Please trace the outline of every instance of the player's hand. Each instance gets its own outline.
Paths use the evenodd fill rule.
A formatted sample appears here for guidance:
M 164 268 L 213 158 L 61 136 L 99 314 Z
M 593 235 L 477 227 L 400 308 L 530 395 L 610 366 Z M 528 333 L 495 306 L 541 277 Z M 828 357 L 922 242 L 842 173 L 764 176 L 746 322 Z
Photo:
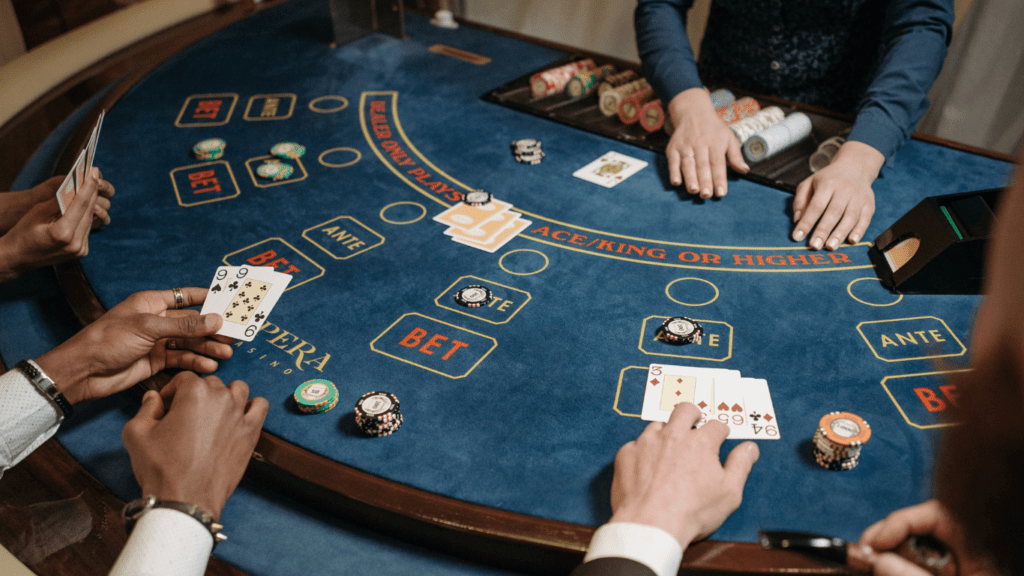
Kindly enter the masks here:
M 195 504 L 218 520 L 225 503 L 240 481 L 258 439 L 262 424 L 268 412 L 268 402 L 259 396 L 248 401 L 249 389 L 245 382 L 235 380 L 226 388 L 221 380 L 213 376 L 202 378 L 191 372 L 182 372 L 175 376 L 161 392 L 149 391 L 143 396 L 142 405 L 137 415 L 127 423 L 123 431 L 123 442 L 130 456 L 133 471 L 145 495 L 154 495 L 161 499 Z
M 132 295 L 64 343 L 39 357 L 37 361 L 71 403 L 104 397 L 128 388 L 166 368 L 185 369 L 203 373 L 214 372 L 218 366 L 217 359 L 231 358 L 233 339 L 214 335 L 224 322 L 218 314 L 201 315 L 195 310 L 175 310 L 174 294 L 170 289 L 140 292 Z M 207 290 L 203 288 L 182 288 L 185 307 L 199 305 L 205 301 Z
M 94 167 L 94 175 L 97 180 L 99 193 L 93 213 L 92 229 L 96 229 L 102 226 L 109 224 L 111 220 L 109 213 L 111 206 L 111 200 L 115 193 L 115 189 L 113 185 L 102 178 L 102 174 L 98 168 Z
M 62 216 L 57 199 L 53 197 L 34 206 L 5 234 L 0 239 L 0 281 L 10 280 L 32 269 L 87 255 L 88 251 L 88 238 L 99 193 L 99 186 L 96 178 L 89 176 L 66 211 Z
M 893 552 L 911 535 L 930 535 L 942 542 L 953 554 L 958 565 L 958 576 L 972 576 L 995 575 L 996 571 L 986 562 L 973 557 L 967 551 L 960 527 L 938 501 L 931 500 L 924 503 L 897 511 L 866 529 L 860 539 L 860 544 L 870 546 L 876 553 L 865 559 L 870 563 L 876 576 L 930 576 L 929 572 Z
M 0 235 L 8 232 L 30 209 L 39 204 L 55 197 L 57 189 L 64 179 L 64 176 L 54 176 L 30 189 L 19 191 L 0 193 Z
M 750 170 L 743 158 L 739 142 L 733 133 L 715 112 L 707 93 L 703 88 L 694 88 L 678 93 L 669 104 L 669 112 L 675 128 L 666 150 L 670 182 L 675 186 L 685 185 L 687 191 L 702 198 L 721 197 L 726 195 L 728 190 L 727 164 L 740 173 L 745 173 Z
M 848 141 L 842 146 L 831 164 L 800 183 L 793 201 L 793 219 L 796 224 L 792 236 L 794 241 L 802 241 L 817 223 L 808 243 L 811 248 L 834 250 L 845 240 L 854 243 L 859 242 L 867 229 L 875 210 L 874 194 L 871 187 L 884 163 L 884 156 L 869 145 L 855 141 Z
M 716 530 L 741 503 L 743 488 L 752 466 L 759 456 L 759 449 L 754 442 L 744 442 L 731 450 L 723 468 L 719 455 L 722 443 L 728 435 L 729 427 L 713 419 L 699 429 L 692 428 L 702 418 L 699 409 L 690 402 L 682 402 L 674 408 L 668 424 L 652 422 L 637 439 L 623 446 L 616 457 L 611 496 L 613 515 L 609 522 L 630 522 L 658 527 L 673 535 L 685 549 L 692 541 L 706 537 Z

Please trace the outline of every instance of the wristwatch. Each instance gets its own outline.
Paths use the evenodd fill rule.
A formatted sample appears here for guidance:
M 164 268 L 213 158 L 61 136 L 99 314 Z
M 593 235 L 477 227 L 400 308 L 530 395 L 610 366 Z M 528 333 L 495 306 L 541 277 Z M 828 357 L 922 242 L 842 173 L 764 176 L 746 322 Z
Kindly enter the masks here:
M 54 383 L 38 365 L 33 360 L 22 360 L 16 365 L 16 369 L 20 370 L 45 396 L 59 408 L 63 415 L 63 419 L 69 419 L 73 414 L 73 408 L 71 404 L 61 392 L 57 388 Z
M 154 495 L 148 495 L 126 504 L 123 510 L 123 515 L 126 526 L 126 531 L 130 534 L 138 520 L 147 512 L 155 508 L 165 508 L 179 511 L 190 516 L 202 524 L 212 534 L 214 549 L 218 543 L 228 538 L 221 532 L 223 525 L 216 523 L 210 515 L 195 505 L 182 502 L 160 500 Z

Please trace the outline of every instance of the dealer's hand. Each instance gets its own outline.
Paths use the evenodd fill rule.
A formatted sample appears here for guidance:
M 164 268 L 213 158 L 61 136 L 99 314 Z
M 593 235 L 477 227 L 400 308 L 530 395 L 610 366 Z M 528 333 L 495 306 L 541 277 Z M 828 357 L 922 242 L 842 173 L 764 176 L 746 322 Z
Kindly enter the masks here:
M 869 225 L 875 209 L 874 193 L 871 187 L 884 163 L 884 156 L 871 146 L 857 141 L 847 141 L 842 146 L 831 164 L 800 183 L 793 201 L 793 219 L 796 224 L 791 238 L 796 241 L 802 241 L 817 223 L 808 243 L 811 248 L 834 250 L 845 240 L 855 244 L 860 241 Z
M 866 529 L 860 539 L 860 543 L 872 547 L 877 554 L 866 558 L 871 565 L 876 576 L 930 576 L 929 572 L 891 551 L 897 549 L 910 535 L 931 535 L 944 544 L 953 554 L 958 565 L 958 576 L 994 576 L 998 573 L 986 562 L 972 556 L 967 552 L 960 527 L 938 501 L 931 500 L 918 505 L 898 510 Z
M 258 439 L 260 430 L 268 411 L 268 401 L 259 397 L 248 400 L 249 388 L 243 381 L 234 381 L 226 388 L 221 380 L 213 376 L 202 378 L 191 372 L 182 372 L 175 376 L 161 392 L 149 391 L 143 396 L 142 405 L 137 415 L 127 423 L 123 431 L 123 442 L 130 456 L 133 471 L 145 495 L 154 495 L 161 499 L 195 504 L 218 520 L 225 503 L 239 483 Z
M 719 460 L 720 447 L 730 431 L 724 423 L 713 420 L 698 429 L 692 429 L 702 415 L 693 403 L 683 402 L 675 407 L 668 424 L 651 423 L 637 439 L 623 446 L 616 457 L 611 496 L 613 515 L 609 522 L 625 522 L 643 524 L 660 528 L 674 536 L 685 549 L 692 541 L 707 537 L 718 528 L 741 503 L 743 488 L 752 466 L 759 456 L 759 449 L 754 442 L 743 442 L 731 451 L 723 467 Z
M 231 339 L 214 335 L 224 322 L 218 314 L 200 316 L 197 310 L 176 310 L 174 293 L 169 289 L 133 294 L 64 343 L 37 358 L 38 363 L 72 404 L 85 400 L 104 397 L 128 388 L 166 368 L 177 368 L 207 373 L 215 371 L 218 366 L 217 359 L 229 359 L 232 354 Z M 208 291 L 204 288 L 181 288 L 185 307 L 202 305 Z
M 743 159 L 739 141 L 728 127 L 715 112 L 707 93 L 703 88 L 693 88 L 681 92 L 670 101 L 668 110 L 675 128 L 666 150 L 670 182 L 676 187 L 684 183 L 689 194 L 699 194 L 701 198 L 722 197 L 728 192 L 727 165 L 741 173 L 749 172 L 749 168 Z

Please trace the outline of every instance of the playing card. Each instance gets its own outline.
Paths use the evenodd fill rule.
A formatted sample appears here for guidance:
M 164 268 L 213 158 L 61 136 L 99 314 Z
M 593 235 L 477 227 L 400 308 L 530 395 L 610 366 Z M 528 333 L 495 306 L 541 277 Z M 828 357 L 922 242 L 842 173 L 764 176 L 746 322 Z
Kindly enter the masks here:
M 572 174 L 576 177 L 609 188 L 613 187 L 647 166 L 647 162 L 612 151 L 607 153 Z
M 744 437 L 752 439 L 765 440 L 780 440 L 780 429 L 778 419 L 771 398 L 767 381 L 762 379 L 744 379 L 747 387 L 745 395 L 749 435 Z
M 503 229 L 521 216 L 518 212 L 508 211 L 503 211 L 486 220 L 468 231 L 454 227 L 450 227 L 443 233 L 454 238 L 460 238 L 483 244 L 490 242 Z
M 471 240 L 452 236 L 453 241 L 491 253 L 495 252 L 532 224 L 532 221 L 519 218 L 513 221 L 501 230 L 488 242 L 479 242 Z
M 252 341 L 291 280 L 291 275 L 276 272 L 270 267 L 243 266 L 237 267 L 224 266 L 217 269 L 201 314 L 218 313 L 225 319 L 222 328 L 216 333 L 245 341 Z
M 473 228 L 494 216 L 511 208 L 512 204 L 492 198 L 490 202 L 478 207 L 471 206 L 464 202 L 458 202 L 451 207 L 434 217 L 433 220 L 468 232 Z
M 747 378 L 742 378 L 733 382 L 724 382 L 716 386 L 715 396 L 717 413 L 715 418 L 729 425 L 730 432 L 727 438 L 737 440 L 743 439 L 774 440 L 780 439 L 778 420 L 772 404 L 766 380 Z
M 76 188 L 74 176 L 74 172 L 70 171 L 67 175 L 57 190 L 56 195 L 62 215 L 66 212 L 76 195 Z
M 88 172 L 92 167 L 94 163 L 95 151 L 98 143 L 99 135 L 105 114 L 105 110 L 102 110 L 92 131 L 88 142 L 85 149 L 86 151 L 86 172 Z
M 746 408 L 746 383 L 741 379 L 736 380 L 716 382 L 714 395 L 715 407 L 714 417 L 708 420 L 717 420 L 729 426 L 730 432 L 727 438 L 731 439 L 746 438 L 750 435 L 748 423 L 749 419 Z
M 86 150 L 83 149 L 80 153 L 71 171 L 75 174 L 75 189 L 76 195 L 84 184 L 85 180 L 85 164 Z
M 733 370 L 690 367 L 661 364 L 650 364 L 641 415 L 642 420 L 667 422 L 676 404 L 685 401 L 694 403 L 702 412 L 702 420 L 698 423 L 698 427 L 709 418 L 713 418 L 715 414 L 715 391 L 717 383 L 725 381 L 731 382 L 740 379 L 740 372 Z

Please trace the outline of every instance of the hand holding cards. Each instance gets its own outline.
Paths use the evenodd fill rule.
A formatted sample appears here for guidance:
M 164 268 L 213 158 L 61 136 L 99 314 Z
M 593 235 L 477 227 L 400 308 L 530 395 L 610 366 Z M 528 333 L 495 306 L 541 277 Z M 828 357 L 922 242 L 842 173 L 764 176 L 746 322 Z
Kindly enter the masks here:
M 277 272 L 269 267 L 243 266 L 223 266 L 218 268 L 211 283 L 201 314 L 218 313 L 224 318 L 224 324 L 216 334 L 227 336 L 248 342 L 253 340 L 291 280 L 290 275 Z
M 73 166 L 58 189 L 56 195 L 62 214 L 66 213 L 71 203 L 84 183 L 86 177 L 93 165 L 100 132 L 105 115 L 105 111 L 101 111 L 98 119 L 93 129 L 86 145 L 80 152 Z
M 766 380 L 741 377 L 740 372 L 733 370 L 687 367 L 662 364 L 653 364 L 649 367 L 641 416 L 642 420 L 667 422 L 674 407 L 681 402 L 691 402 L 700 409 L 702 417 L 698 427 L 709 420 L 716 419 L 728 425 L 730 429 L 728 439 L 780 440 L 779 425 Z

